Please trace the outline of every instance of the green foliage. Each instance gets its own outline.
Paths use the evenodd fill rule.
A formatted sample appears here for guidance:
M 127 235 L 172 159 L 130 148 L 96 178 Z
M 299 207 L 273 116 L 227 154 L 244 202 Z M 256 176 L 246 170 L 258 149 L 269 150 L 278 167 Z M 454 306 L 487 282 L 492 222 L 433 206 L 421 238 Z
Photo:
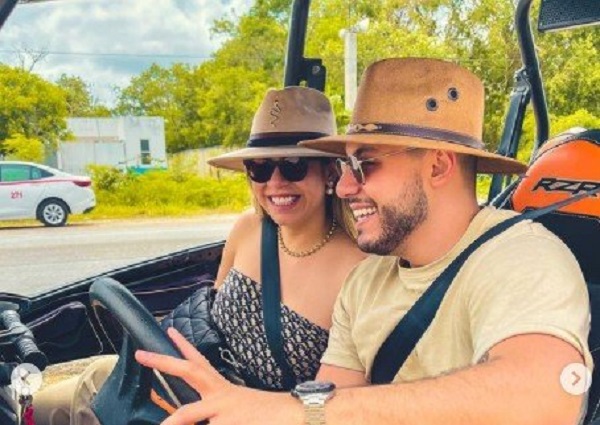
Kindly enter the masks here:
M 240 145 L 246 142 L 252 117 L 268 87 L 269 76 L 267 72 L 261 69 L 252 70 L 241 66 L 223 65 L 219 62 L 208 62 L 193 70 L 182 65 L 174 65 L 170 70 L 155 65 L 133 80 L 131 85 L 122 92 L 116 112 L 120 114 L 162 116 L 165 120 L 165 125 L 167 150 L 171 153 L 189 149 L 219 145 Z
M 192 178 L 197 173 L 197 169 L 196 158 L 191 156 L 179 155 L 172 155 L 169 159 L 169 165 L 170 173 L 174 181 L 180 182 L 184 182 Z
M 99 207 L 94 216 L 111 215 L 111 211 L 127 211 L 129 215 L 193 214 L 208 210 L 215 211 L 241 211 L 250 205 L 249 189 L 244 175 L 240 173 L 229 175 L 219 179 L 212 177 L 202 177 L 177 171 L 153 171 L 140 175 L 132 175 L 122 174 L 117 177 L 118 170 L 97 170 L 93 176 L 93 180 Z
M 103 165 L 98 165 L 92 164 L 87 166 L 87 170 L 92 179 L 94 187 L 96 190 L 111 192 L 117 190 L 122 186 L 127 184 L 128 180 L 132 180 L 132 176 L 127 174 L 115 167 Z
M 555 136 L 570 129 L 576 128 L 595 129 L 600 128 L 600 115 L 595 115 L 585 109 L 580 109 L 568 115 L 559 116 L 551 115 L 550 117 L 551 137 Z M 526 116 L 523 128 L 520 145 L 521 147 L 518 158 L 528 162 L 531 155 L 535 138 L 535 125 L 532 112 Z
M 159 116 L 165 119 L 165 138 L 168 151 L 172 152 L 197 147 L 196 138 L 189 129 L 193 124 L 195 119 L 194 92 L 194 87 L 190 80 L 193 74 L 189 66 L 182 64 L 176 64 L 168 69 L 155 64 L 138 76 L 133 78 L 129 86 L 120 93 L 115 113 L 119 115 L 148 116 Z
M 6 153 L 6 159 L 10 160 L 27 161 L 41 163 L 44 159 L 44 145 L 39 139 L 29 138 L 21 134 L 14 134 L 3 142 L 3 147 Z
M 600 129 L 600 114 L 595 115 L 584 109 L 579 109 L 572 114 L 565 116 L 559 116 L 553 117 L 552 124 L 553 133 L 558 134 L 570 129 L 577 127 L 582 127 L 588 129 Z
M 388 57 L 434 57 L 454 60 L 470 69 L 483 79 L 487 91 L 484 136 L 490 149 L 496 149 L 503 130 L 505 113 L 515 71 L 522 66 L 513 21 L 515 9 L 512 1 L 478 0 L 381 0 L 376 2 L 364 0 L 313 0 L 311 7 L 305 57 L 321 57 L 328 71 L 326 92 L 330 97 L 336 113 L 340 132 L 344 130 L 351 114 L 344 109 L 344 47 L 339 31 L 352 27 L 364 18 L 370 18 L 369 30 L 358 34 L 359 71 L 364 70 L 371 62 Z M 193 69 L 179 64 L 167 69 L 154 65 L 123 91 L 117 112 L 163 116 L 166 120 L 167 142 L 168 151 L 172 153 L 187 149 L 217 145 L 238 146 L 245 142 L 253 114 L 267 88 L 281 85 L 291 0 L 257 0 L 247 13 L 241 16 L 216 20 L 212 29 L 213 37 L 224 39 L 222 45 L 212 58 Z M 590 57 L 597 57 L 600 40 L 598 29 L 546 35 L 539 39 L 541 61 L 546 77 L 550 109 L 554 114 L 567 115 L 582 108 L 597 116 L 600 103 L 596 99 L 595 90 L 600 84 L 600 68 L 588 66 Z
M 192 163 L 182 157 L 170 162 L 169 170 L 150 171 L 144 174 L 133 174 L 124 172 L 114 167 L 94 165 L 88 168 L 97 198 L 98 208 L 92 213 L 94 217 L 144 215 L 160 215 L 167 214 L 176 215 L 195 214 L 206 211 L 238 212 L 250 206 L 250 193 L 244 173 L 226 173 L 222 178 L 208 177 L 201 177 L 196 174 Z
M 69 76 L 62 74 L 56 82 L 57 86 L 63 90 L 66 98 L 68 114 L 71 117 L 109 117 L 111 114 L 110 109 L 98 103 L 91 93 L 89 85 L 81 78 L 76 76 Z
M 267 73 L 261 70 L 254 71 L 239 67 L 220 67 L 215 63 L 207 63 L 196 72 L 205 83 L 204 89 L 199 91 L 196 113 L 198 117 L 193 128 L 195 133 L 204 136 L 201 146 L 205 147 L 219 145 L 232 146 L 245 144 L 248 138 L 252 118 L 262 99 L 268 87 L 266 83 L 268 79 Z
M 218 145 L 238 146 L 246 143 L 253 115 L 268 88 L 280 85 L 283 78 L 284 52 L 288 30 L 284 25 L 288 18 L 291 0 L 259 0 L 247 14 L 235 20 L 223 19 L 216 21 L 212 29 L 213 37 L 225 37 L 224 42 L 213 58 L 193 69 L 185 65 L 177 64 L 167 69 L 155 64 L 130 83 L 121 93 L 115 113 L 120 114 L 160 116 L 165 118 L 166 141 L 168 153 L 176 153 L 184 150 Z
M 68 113 L 65 93 L 55 85 L 34 74 L 19 68 L 14 68 L 0 64 L 0 152 L 6 152 L 5 140 L 15 134 L 21 135 L 26 138 L 39 140 L 50 149 L 55 148 L 59 140 L 66 138 L 67 134 L 65 119 Z
M 600 116 L 600 104 L 598 97 L 600 90 L 600 69 L 598 65 L 600 57 L 600 27 L 584 28 L 576 31 L 544 35 L 539 41 L 543 68 L 548 97 L 549 109 L 555 115 L 566 116 L 572 114 L 580 109 L 584 109 L 596 116 Z

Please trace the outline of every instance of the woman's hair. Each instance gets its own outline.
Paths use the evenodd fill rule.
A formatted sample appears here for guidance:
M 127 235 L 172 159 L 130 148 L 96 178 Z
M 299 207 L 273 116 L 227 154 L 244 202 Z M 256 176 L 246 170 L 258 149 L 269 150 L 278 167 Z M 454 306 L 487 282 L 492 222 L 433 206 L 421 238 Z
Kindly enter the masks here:
M 327 219 L 334 219 L 338 224 L 351 239 L 355 241 L 357 233 L 354 224 L 353 215 L 347 201 L 338 197 L 335 192 L 331 195 L 325 195 L 325 211 Z M 260 204 L 258 201 L 251 188 L 251 180 L 247 178 L 249 184 L 251 195 L 251 201 L 255 211 L 261 218 L 269 215 Z M 331 164 L 333 160 L 329 158 L 318 158 L 324 169 L 325 169 Z M 333 185 L 337 184 L 338 178 L 336 178 Z

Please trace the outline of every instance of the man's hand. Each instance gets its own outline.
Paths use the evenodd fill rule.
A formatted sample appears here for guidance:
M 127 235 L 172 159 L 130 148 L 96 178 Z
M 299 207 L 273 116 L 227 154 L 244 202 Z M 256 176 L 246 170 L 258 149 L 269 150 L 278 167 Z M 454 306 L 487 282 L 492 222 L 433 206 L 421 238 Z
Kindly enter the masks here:
M 174 328 L 170 328 L 167 333 L 183 355 L 184 359 L 180 359 L 139 350 L 135 353 L 136 360 L 143 365 L 182 379 L 201 395 L 203 400 L 181 407 L 161 425 L 187 425 L 206 420 L 210 420 L 211 425 L 236 425 L 241 424 L 250 425 L 287 424 L 302 423 L 303 411 L 300 402 L 295 400 L 288 394 L 264 392 L 234 385 L 221 376 L 199 352 L 178 332 Z

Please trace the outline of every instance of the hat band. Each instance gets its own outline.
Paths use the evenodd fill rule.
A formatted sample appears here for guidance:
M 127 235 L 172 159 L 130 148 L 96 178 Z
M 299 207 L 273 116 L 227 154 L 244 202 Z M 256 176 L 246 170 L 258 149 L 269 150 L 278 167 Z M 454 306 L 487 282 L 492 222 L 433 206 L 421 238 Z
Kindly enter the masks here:
M 288 146 L 297 145 L 300 141 L 316 139 L 330 135 L 329 134 L 317 132 L 299 132 L 295 133 L 291 132 L 275 132 L 271 133 L 259 133 L 251 134 L 246 147 L 269 147 Z
M 479 140 L 470 136 L 460 133 L 428 127 L 424 127 L 402 124 L 369 123 L 367 124 L 351 124 L 347 126 L 347 135 L 360 134 L 380 134 L 404 136 L 428 139 L 442 141 L 464 145 L 476 149 L 484 149 L 484 144 Z

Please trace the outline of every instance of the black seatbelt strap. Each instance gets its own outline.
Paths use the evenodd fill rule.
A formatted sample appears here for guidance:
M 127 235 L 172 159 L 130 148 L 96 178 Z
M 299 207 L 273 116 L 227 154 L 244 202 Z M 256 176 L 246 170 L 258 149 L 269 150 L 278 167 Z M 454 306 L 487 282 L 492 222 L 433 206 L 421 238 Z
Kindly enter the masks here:
M 263 312 L 263 317 L 267 341 L 275 362 L 282 372 L 282 383 L 285 390 L 291 390 L 296 385 L 296 381 L 285 355 L 281 319 L 281 300 L 280 271 L 278 249 L 277 229 L 275 223 L 269 218 L 265 218 L 262 222 L 261 255 L 261 285 Z
M 484 233 L 459 254 L 429 287 L 400 321 L 379 349 L 374 361 L 371 373 L 371 384 L 383 384 L 392 382 L 394 378 L 433 320 L 444 297 L 453 280 L 471 254 L 485 243 L 514 225 L 524 220 L 532 220 L 587 197 L 600 193 L 600 187 L 596 189 L 573 196 L 544 208 L 529 211 L 499 223 Z

